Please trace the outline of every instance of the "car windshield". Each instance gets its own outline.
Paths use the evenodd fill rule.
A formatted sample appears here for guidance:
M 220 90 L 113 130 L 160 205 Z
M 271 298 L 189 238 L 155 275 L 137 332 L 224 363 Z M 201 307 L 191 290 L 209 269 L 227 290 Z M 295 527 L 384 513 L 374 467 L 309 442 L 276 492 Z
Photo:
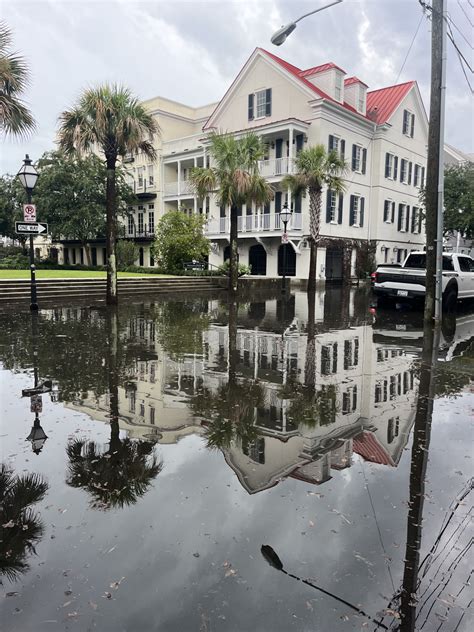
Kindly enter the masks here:
M 407 259 L 404 267 L 408 268 L 421 269 L 426 269 L 426 254 L 422 253 L 417 254 L 410 254 Z M 454 269 L 453 265 L 452 258 L 447 256 L 443 256 L 443 271 L 453 271 Z

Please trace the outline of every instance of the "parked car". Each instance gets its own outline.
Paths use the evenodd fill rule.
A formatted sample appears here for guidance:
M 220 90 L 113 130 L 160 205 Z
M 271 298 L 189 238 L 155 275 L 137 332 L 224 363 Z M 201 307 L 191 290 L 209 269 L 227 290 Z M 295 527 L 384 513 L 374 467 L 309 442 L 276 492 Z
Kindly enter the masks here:
M 379 266 L 372 276 L 373 291 L 377 297 L 404 300 L 424 299 L 426 282 L 426 253 L 422 251 L 414 251 L 407 256 L 401 267 L 385 266 Z M 470 256 L 454 253 L 443 253 L 443 267 L 442 278 L 443 304 L 451 304 L 459 300 L 474 298 L 474 261 Z

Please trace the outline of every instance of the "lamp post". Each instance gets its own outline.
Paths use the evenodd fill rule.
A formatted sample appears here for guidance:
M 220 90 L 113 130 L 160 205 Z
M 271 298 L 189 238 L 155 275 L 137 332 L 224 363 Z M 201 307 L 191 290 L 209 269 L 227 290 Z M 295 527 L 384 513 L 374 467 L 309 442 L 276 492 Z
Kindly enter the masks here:
M 38 173 L 32 164 L 32 162 L 27 153 L 26 155 L 23 164 L 17 175 L 17 176 L 26 192 L 27 198 L 27 203 L 31 205 L 32 199 L 32 193 L 38 178 Z M 34 311 L 38 310 L 36 286 L 35 266 L 34 259 L 33 234 L 30 234 L 29 240 L 30 248 L 29 256 L 30 260 L 31 288 L 30 310 Z
M 279 46 L 284 43 L 289 35 L 295 30 L 297 22 L 307 17 L 316 13 L 324 10 L 342 2 L 344 0 L 336 0 L 332 2 L 317 9 L 307 13 L 301 16 L 296 20 L 288 24 L 283 26 L 273 34 L 271 41 L 274 45 Z
M 280 212 L 280 220 L 283 224 L 283 234 L 282 238 L 283 250 L 283 265 L 282 288 L 282 292 L 286 294 L 286 275 L 287 253 L 288 238 L 287 231 L 287 225 L 290 220 L 292 213 L 288 207 L 286 202 Z

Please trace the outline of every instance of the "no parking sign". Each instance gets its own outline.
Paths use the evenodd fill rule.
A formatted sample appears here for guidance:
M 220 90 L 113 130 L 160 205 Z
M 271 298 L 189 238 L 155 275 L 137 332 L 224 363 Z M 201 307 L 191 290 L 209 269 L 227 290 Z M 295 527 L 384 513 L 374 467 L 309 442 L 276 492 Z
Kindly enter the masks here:
M 36 206 L 33 204 L 25 204 L 24 206 L 23 204 L 24 216 L 24 222 L 36 222 Z

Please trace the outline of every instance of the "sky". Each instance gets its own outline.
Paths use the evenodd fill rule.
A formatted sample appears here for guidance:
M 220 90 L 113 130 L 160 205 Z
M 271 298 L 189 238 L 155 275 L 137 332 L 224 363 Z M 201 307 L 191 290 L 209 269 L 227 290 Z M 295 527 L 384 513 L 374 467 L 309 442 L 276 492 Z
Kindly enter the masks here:
M 25 55 L 31 70 L 31 82 L 24 97 L 38 122 L 37 131 L 25 140 L 0 140 L 0 173 L 16 173 L 26 152 L 35 160 L 45 151 L 53 149 L 58 115 L 72 106 L 84 88 L 106 82 L 117 82 L 129 87 L 138 98 L 145 99 L 159 95 L 194 106 L 219 101 L 255 47 L 261 46 L 303 69 L 331 60 L 344 69 L 349 76 L 356 74 L 373 89 L 410 80 L 418 80 L 427 111 L 429 107 L 430 53 L 430 24 L 422 15 L 419 0 L 348 0 L 303 20 L 282 47 L 274 47 L 269 40 L 275 29 L 328 2 L 324 0 L 156 0 L 149 2 L 134 0 L 0 0 L 0 16 L 14 31 L 14 49 Z M 448 42 L 446 122 L 445 140 L 465 152 L 474 152 L 473 109 L 472 97 L 453 46 Z M 472 53 L 474 13 L 469 0 L 447 0 L 455 40 L 472 67 Z M 412 41 L 413 45 L 404 64 Z M 467 70 L 472 85 L 474 80 Z

